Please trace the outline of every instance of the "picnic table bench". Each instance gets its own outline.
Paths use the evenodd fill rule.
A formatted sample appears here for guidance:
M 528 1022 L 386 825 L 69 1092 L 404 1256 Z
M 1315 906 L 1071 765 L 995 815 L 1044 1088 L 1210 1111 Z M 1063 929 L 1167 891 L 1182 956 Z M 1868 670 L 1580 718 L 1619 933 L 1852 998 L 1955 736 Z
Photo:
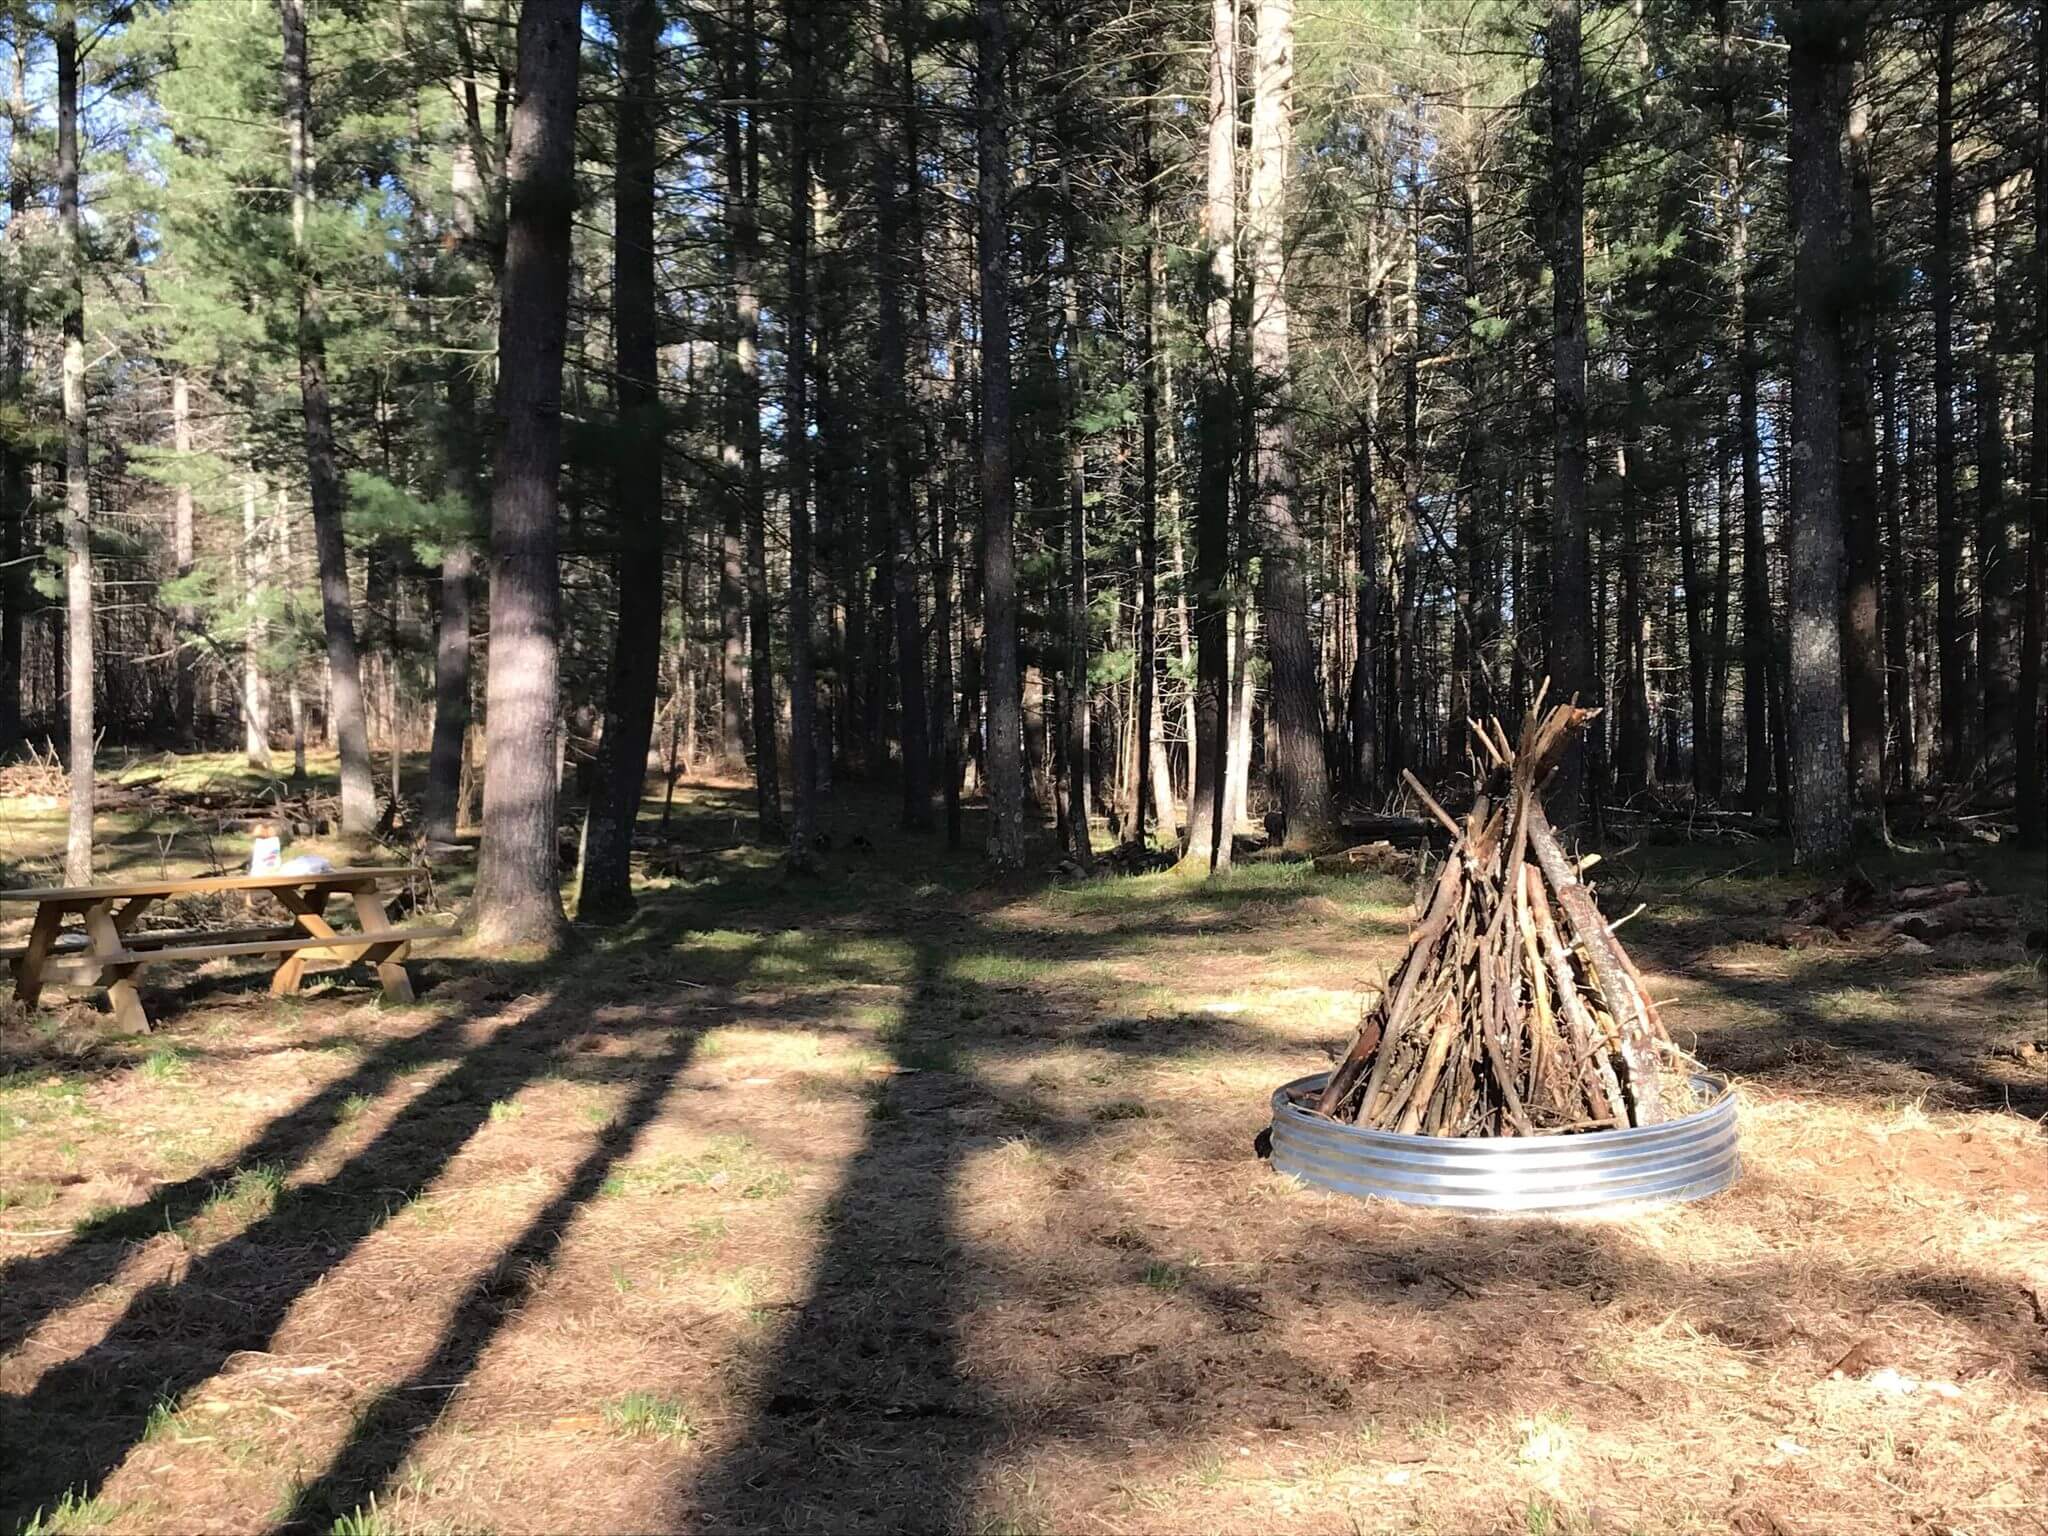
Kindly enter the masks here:
M 309 965 L 374 965 L 385 996 L 406 1003 L 414 998 L 405 962 L 413 942 L 450 935 L 453 929 L 434 925 L 394 926 L 380 888 L 416 874 L 406 866 L 390 866 L 257 875 L 135 881 L 107 885 L 0 890 L 0 903 L 35 904 L 36 913 L 28 943 L 0 950 L 15 976 L 15 998 L 34 1008 L 46 983 L 107 989 L 111 1012 L 125 1029 L 146 1033 L 151 1023 L 131 977 L 145 964 L 258 955 L 278 955 L 269 990 L 279 996 L 295 993 Z M 290 922 L 246 927 L 139 931 L 135 924 L 150 907 L 175 897 L 235 891 L 268 893 L 284 907 Z M 324 916 L 329 901 L 339 894 L 351 898 L 357 927 L 337 929 Z M 80 928 L 67 931 L 64 920 L 76 916 Z

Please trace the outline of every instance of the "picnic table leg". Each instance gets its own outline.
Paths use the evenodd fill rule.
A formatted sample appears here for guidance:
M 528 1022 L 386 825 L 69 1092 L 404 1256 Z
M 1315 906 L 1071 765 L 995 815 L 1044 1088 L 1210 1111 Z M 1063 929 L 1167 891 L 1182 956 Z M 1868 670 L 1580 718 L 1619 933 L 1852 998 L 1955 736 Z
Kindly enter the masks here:
M 125 936 L 145 911 L 156 903 L 158 898 L 154 896 L 141 896 L 129 900 L 112 914 L 113 924 L 118 933 Z
M 329 893 L 323 887 L 309 891 L 294 887 L 278 887 L 272 893 L 294 916 L 300 927 L 310 934 L 339 941 L 330 953 L 343 964 L 352 964 L 372 946 L 351 946 L 346 943 L 347 935 L 338 933 L 322 914 Z M 313 952 L 301 950 L 286 956 L 274 972 L 270 988 L 272 996 L 286 996 L 297 992 Z
M 57 936 L 64 909 L 56 904 L 44 903 L 38 906 L 26 952 L 13 962 L 16 978 L 15 997 L 24 1007 L 33 1009 L 37 1004 L 41 990 L 43 968 Z
M 404 963 L 409 950 L 409 944 L 369 946 L 364 958 L 375 964 L 384 995 L 395 1002 L 410 1004 L 416 1000 L 410 977 Z M 372 884 L 351 889 L 351 895 L 361 928 L 366 931 L 382 931 L 392 926 L 384 901 Z
M 122 1028 L 131 1033 L 149 1033 L 151 1022 L 131 978 L 138 967 L 134 962 L 122 962 L 110 959 L 102 970 L 101 979 L 108 992 L 111 1012 Z M 108 902 L 99 902 L 84 911 L 84 921 L 91 940 L 91 952 L 96 956 L 113 957 L 125 951 L 123 936 Z

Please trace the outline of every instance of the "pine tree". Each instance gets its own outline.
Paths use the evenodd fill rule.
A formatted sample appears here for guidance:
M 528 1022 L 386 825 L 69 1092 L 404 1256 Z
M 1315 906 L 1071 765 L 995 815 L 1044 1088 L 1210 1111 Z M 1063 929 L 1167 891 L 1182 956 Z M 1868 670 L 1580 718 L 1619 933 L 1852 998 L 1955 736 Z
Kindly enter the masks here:
M 518 34 L 518 81 L 506 167 L 509 204 L 499 340 L 498 416 L 503 424 L 493 475 L 490 593 L 492 638 L 487 687 L 487 741 L 483 837 L 474 902 L 477 941 L 493 949 L 557 946 L 564 924 L 557 881 L 556 776 L 560 604 L 557 520 L 562 438 L 562 394 L 575 188 L 574 145 L 580 40 L 576 9 L 528 4 L 521 13 Z

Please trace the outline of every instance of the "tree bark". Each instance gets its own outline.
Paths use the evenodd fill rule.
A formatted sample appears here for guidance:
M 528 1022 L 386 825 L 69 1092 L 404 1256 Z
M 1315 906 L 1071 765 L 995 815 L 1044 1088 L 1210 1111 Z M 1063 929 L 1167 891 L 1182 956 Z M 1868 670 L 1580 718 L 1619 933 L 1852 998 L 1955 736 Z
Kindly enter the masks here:
M 809 278 L 812 207 L 811 169 L 814 78 L 813 0 L 788 0 L 787 35 L 792 95 L 792 115 L 787 156 L 790 220 L 786 245 L 784 455 L 788 486 L 790 688 L 792 807 L 786 856 L 791 869 L 809 868 L 815 830 L 818 787 L 817 713 L 812 622 L 809 413 Z
M 1978 582 L 1977 651 L 1982 714 L 1979 729 L 1982 762 L 1995 773 L 2010 762 L 2014 738 L 2018 627 L 2014 552 L 2007 523 L 2005 401 L 1999 355 L 2002 327 L 2000 288 L 2001 245 L 1998 188 L 1982 187 L 1973 213 L 1971 263 L 1977 309 L 1974 404 L 1977 432 L 1977 510 L 1975 539 Z
M 1136 778 L 1128 842 L 1140 851 L 1148 846 L 1147 820 L 1154 791 L 1170 783 L 1159 719 L 1156 676 L 1159 462 L 1162 374 L 1167 362 L 1161 350 L 1166 298 L 1165 254 L 1156 189 L 1159 169 L 1155 144 L 1155 98 L 1162 89 L 1156 55 L 1149 54 L 1141 113 L 1141 219 L 1147 236 L 1143 257 L 1143 310 L 1137 366 L 1140 374 L 1139 603 L 1136 644 Z M 1162 831 L 1173 828 L 1170 794 L 1159 795 Z
M 472 718 L 472 610 L 482 489 L 478 470 L 480 453 L 475 376 L 468 358 L 455 354 L 448 362 L 442 447 L 444 488 L 462 507 L 466 526 L 450 533 L 439 572 L 435 656 L 435 711 L 423 821 L 428 840 L 446 842 L 455 839 L 463 813 L 462 778 Z M 486 212 L 496 200 L 485 188 L 481 114 L 473 62 L 464 80 L 464 95 L 472 131 L 456 141 L 450 160 L 451 222 L 455 242 L 447 285 L 465 293 L 474 289 L 477 264 L 491 265 L 499 248 L 483 237 Z M 467 0 L 454 21 L 467 58 L 474 0 Z
M 1829 6 L 1786 12 L 1789 37 L 1789 196 L 1795 232 L 1792 386 L 1793 398 L 1791 499 L 1787 533 L 1789 626 L 1788 719 L 1793 767 L 1792 832 L 1795 854 L 1805 860 L 1834 860 L 1848 852 L 1851 832 L 1842 738 L 1843 698 L 1840 615 L 1842 548 L 1841 471 L 1842 336 L 1837 293 L 1845 219 L 1841 148 L 1854 55 L 1853 20 Z
M 1840 618 L 1848 723 L 1848 771 L 1856 811 L 1881 832 L 1884 810 L 1885 675 L 1880 613 L 1880 530 L 1873 381 L 1876 365 L 1876 292 L 1880 259 L 1872 200 L 1868 101 L 1860 80 L 1854 82 L 1846 135 L 1850 184 L 1847 257 L 1843 274 L 1851 296 L 1846 308 L 1841 406 L 1841 491 L 1846 576 Z
M 243 709 L 245 761 L 250 768 L 267 773 L 273 769 L 270 742 L 272 691 L 264 654 L 268 641 L 268 623 L 262 611 L 269 573 L 269 547 L 276 541 L 281 517 L 272 523 L 259 519 L 260 483 L 252 476 L 243 482 L 242 545 L 237 563 L 242 573 L 247 624 L 243 645 Z
M 1733 489 L 1734 466 L 1727 442 L 1716 444 L 1717 473 L 1716 560 L 1712 604 L 1711 678 L 1703 749 L 1707 758 L 1703 791 L 1716 802 L 1722 798 L 1725 776 L 1725 728 L 1730 656 L 1729 642 L 1733 551 L 1734 494 Z
M 1062 416 L 1066 450 L 1067 609 L 1066 614 L 1066 816 L 1071 854 L 1083 874 L 1092 871 L 1090 726 L 1089 639 L 1086 548 L 1086 448 L 1080 415 L 1083 385 L 1081 370 L 1081 313 L 1078 278 L 1079 250 L 1083 232 L 1080 219 L 1072 216 L 1064 233 L 1063 275 L 1065 333 Z M 1069 209 L 1073 208 L 1071 180 L 1063 174 Z
M 194 562 L 194 499 L 188 475 L 193 444 L 190 416 L 190 382 L 181 371 L 172 382 L 173 446 L 181 461 L 173 502 L 172 550 L 174 575 L 181 581 L 190 577 Z M 178 741 L 188 750 L 196 748 L 198 739 L 196 714 L 198 698 L 196 656 L 188 644 L 198 628 L 198 612 L 190 602 L 182 600 L 172 608 L 174 646 L 173 722 Z
M 978 275 L 980 297 L 982 560 L 987 736 L 985 744 L 989 813 L 988 857 L 999 873 L 1023 868 L 1025 839 L 1015 561 L 1008 249 L 1009 131 L 1006 81 L 1009 41 L 1006 0 L 977 0 L 976 110 Z
M 1738 398 L 1736 432 L 1740 450 L 1742 513 L 1742 642 L 1744 770 L 1743 802 L 1752 812 L 1762 809 L 1771 779 L 1772 764 L 1770 720 L 1772 629 L 1768 555 L 1764 523 L 1757 347 L 1748 291 L 1748 210 L 1745 145 L 1738 128 L 1740 101 L 1732 63 L 1736 40 L 1732 4 L 1719 0 L 1721 61 L 1730 81 L 1723 102 L 1725 156 L 1727 252 L 1731 305 L 1729 341 L 1737 361 Z
M 1956 0 L 1938 0 L 1936 83 L 1936 146 L 1933 176 L 1933 231 L 1930 280 L 1934 337 L 1935 472 L 1937 557 L 1937 632 L 1942 774 L 1957 780 L 1967 771 L 1970 722 L 1975 714 L 1969 681 L 1970 636 L 1964 625 L 1960 590 L 1963 538 L 1956 479 L 1954 336 L 1955 119 L 1953 106 Z
M 68 885 L 88 885 L 92 878 L 95 794 L 95 638 L 91 559 L 91 516 L 84 346 L 84 259 L 79 208 L 79 62 L 75 6 L 60 4 L 52 34 L 56 55 L 58 107 L 58 196 L 62 293 L 62 391 L 65 497 L 64 530 L 68 637 L 69 793 L 65 871 Z
M 874 249 L 877 320 L 875 336 L 878 429 L 871 470 L 880 525 L 893 543 L 890 579 L 897 665 L 903 827 L 922 832 L 932 827 L 931 745 L 917 576 L 920 548 L 913 484 L 903 287 L 910 269 L 903 181 L 906 171 L 901 106 L 880 108 L 873 128 L 876 223 Z M 872 81 L 876 103 L 901 103 L 901 72 L 912 66 L 908 57 L 899 60 L 885 16 L 877 18 L 871 44 Z M 901 45 L 907 54 L 913 42 L 906 36 Z
M 1306 571 L 1307 547 L 1296 499 L 1285 242 L 1288 171 L 1293 148 L 1294 0 L 1258 0 L 1250 181 L 1246 220 L 1253 265 L 1251 351 L 1258 407 L 1257 470 L 1261 595 L 1271 673 L 1268 705 L 1274 725 L 1272 771 L 1286 822 L 1285 849 L 1297 852 L 1314 850 L 1331 840 L 1335 819 L 1325 749 L 1317 659 L 1310 633 Z
M 1696 795 L 1704 799 L 1712 793 L 1709 758 L 1710 726 L 1710 660 L 1707 635 L 1707 601 L 1700 558 L 1692 489 L 1691 462 L 1681 437 L 1679 471 L 1676 490 L 1692 740 L 1691 779 Z
M 1911 562 L 1906 551 L 1902 513 L 1901 421 L 1899 363 L 1894 344 L 1888 338 L 1880 347 L 1878 367 L 1884 427 L 1880 487 L 1884 533 L 1882 556 L 1887 733 L 1887 784 L 1904 790 L 1914 787 L 1920 725 L 1916 717 L 1911 636 L 1908 617 Z M 1920 594 L 1914 592 L 1909 601 L 1917 607 Z
M 490 588 L 491 639 L 487 686 L 487 740 L 483 840 L 474 901 L 478 942 L 487 948 L 554 947 L 563 939 L 556 826 L 559 638 L 558 505 L 562 434 L 562 384 L 576 187 L 574 174 L 580 11 L 568 6 L 526 5 L 518 26 L 518 80 L 507 160 L 509 206 L 499 337 L 498 442 L 493 479 Z
M 2048 650 L 2048 133 L 2036 131 L 2033 168 L 2035 320 L 2032 397 L 2028 551 L 2017 696 L 2015 703 L 2016 793 L 2020 842 L 2031 848 L 2048 842 L 2048 720 L 2042 715 L 2044 650 Z M 2037 4 L 2035 15 L 2034 97 L 2036 125 L 2048 123 L 2048 6 Z
M 21 742 L 21 668 L 24 621 L 32 592 L 26 566 L 21 560 L 31 508 L 28 456 L 12 444 L 0 445 L 0 759 Z M 20 409 L 26 349 L 28 285 L 23 268 L 24 215 L 31 191 L 26 143 L 30 113 L 26 91 L 27 34 L 23 12 L 14 13 L 11 83 L 7 106 L 9 126 L 8 221 L 5 233 L 7 306 L 4 354 L 0 354 L 0 400 Z
M 664 604 L 664 419 L 659 389 L 655 252 L 655 186 L 660 125 L 657 55 L 662 23 L 660 0 L 626 0 L 619 26 L 620 69 L 615 126 L 613 326 L 620 453 L 615 470 L 620 547 L 616 565 L 617 622 L 599 753 L 586 812 L 577 909 L 579 919 L 615 919 L 632 911 L 630 884 L 632 837 L 645 788 L 659 674 Z
M 750 459 L 744 446 L 750 434 L 758 434 L 758 408 L 748 417 L 749 401 L 756 401 L 753 372 L 758 310 L 752 289 L 752 254 L 743 247 L 752 226 L 751 165 L 754 128 L 743 124 L 738 101 L 746 94 L 753 50 L 752 5 L 733 0 L 724 30 L 725 53 L 721 76 L 727 101 L 722 117 L 724 196 L 729 303 L 721 396 L 722 401 L 720 502 L 722 507 L 719 572 L 720 654 L 720 768 L 734 777 L 742 774 L 751 734 L 746 698 L 748 679 L 745 544 L 749 505 L 755 496 L 758 452 Z
M 753 0 L 742 0 L 738 44 L 744 51 L 739 72 L 741 98 L 750 103 L 742 149 L 745 197 L 728 211 L 738 332 L 735 362 L 737 377 L 736 425 L 739 439 L 740 483 L 744 506 L 752 726 L 758 834 L 764 841 L 780 841 L 786 836 L 781 801 L 779 748 L 772 651 L 773 627 L 767 561 L 760 408 L 758 263 L 760 246 L 758 129 L 760 72 Z
M 1554 464 L 1551 509 L 1551 598 L 1548 659 L 1553 699 L 1598 707 L 1599 685 L 1592 656 L 1591 561 L 1587 501 L 1586 317 L 1584 291 L 1584 172 L 1581 116 L 1583 91 L 1579 0 L 1551 0 L 1543 66 L 1550 117 L 1550 258 L 1553 274 L 1553 376 Z M 1548 801 L 1552 821 L 1568 833 L 1587 815 L 1587 753 L 1577 740 L 1563 754 Z
M 1381 281 L 1378 252 L 1379 221 L 1376 216 L 1368 222 L 1363 276 L 1364 291 L 1355 322 L 1364 351 L 1364 380 L 1351 454 L 1356 552 L 1353 663 L 1348 693 L 1349 757 L 1348 774 L 1350 793 L 1364 800 L 1379 789 L 1381 761 L 1380 721 L 1376 676 L 1380 657 L 1381 565 L 1375 452 L 1380 413 L 1379 368 L 1384 349 L 1380 333 Z
M 328 392 L 324 307 L 319 274 L 306 225 L 314 202 L 315 149 L 312 132 L 311 69 L 304 0 L 279 0 L 283 40 L 282 89 L 289 141 L 293 248 L 298 305 L 297 341 L 309 498 L 313 516 L 330 691 L 330 729 L 339 751 L 341 828 L 345 834 L 367 835 L 375 822 L 375 807 L 358 645 L 353 622 L 343 523 L 345 501 Z
M 1227 812 L 1230 697 L 1229 657 L 1230 493 L 1238 435 L 1232 298 L 1235 290 L 1236 107 L 1236 0 L 1211 0 L 1205 200 L 1202 232 L 1206 255 L 1206 327 L 1198 406 L 1197 529 L 1194 580 L 1197 669 L 1195 708 L 1197 742 L 1188 811 L 1189 838 L 1178 867 L 1192 873 L 1211 873 L 1230 864 L 1232 848 Z

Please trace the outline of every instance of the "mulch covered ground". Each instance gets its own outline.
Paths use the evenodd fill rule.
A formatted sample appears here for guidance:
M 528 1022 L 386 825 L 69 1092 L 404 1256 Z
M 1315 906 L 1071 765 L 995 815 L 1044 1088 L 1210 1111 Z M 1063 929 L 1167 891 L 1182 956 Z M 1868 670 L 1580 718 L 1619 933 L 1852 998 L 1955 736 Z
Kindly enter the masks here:
M 148 1041 L 110 1041 L 77 1006 L 0 1028 L 0 1528 L 155 1530 L 505 1531 L 903 1528 L 983 1531 L 2032 1532 L 2048 1529 L 2048 1061 L 2043 979 L 2020 934 L 1958 937 L 1920 955 L 1854 939 L 1788 948 L 1769 932 L 1807 881 L 1758 857 L 1645 850 L 1605 874 L 1608 904 L 1650 902 L 1626 933 L 1671 1026 L 1742 1081 L 1745 1177 L 1710 1203 L 1612 1220 L 1490 1222 L 1359 1203 L 1292 1187 L 1251 1155 L 1270 1092 L 1347 1042 L 1363 986 L 1396 955 L 1410 915 L 1401 884 L 1260 864 L 1204 890 L 1157 877 L 1009 891 L 872 829 L 873 850 L 842 833 L 823 876 L 786 886 L 768 856 L 730 847 L 731 808 L 715 789 L 692 800 L 680 876 L 652 891 L 637 923 L 550 969 L 435 960 L 418 1006 L 388 1010 L 358 986 L 276 1004 L 248 971 L 159 977 L 165 1027 Z M 1967 872 L 2042 919 L 2022 863 L 1974 852 Z

